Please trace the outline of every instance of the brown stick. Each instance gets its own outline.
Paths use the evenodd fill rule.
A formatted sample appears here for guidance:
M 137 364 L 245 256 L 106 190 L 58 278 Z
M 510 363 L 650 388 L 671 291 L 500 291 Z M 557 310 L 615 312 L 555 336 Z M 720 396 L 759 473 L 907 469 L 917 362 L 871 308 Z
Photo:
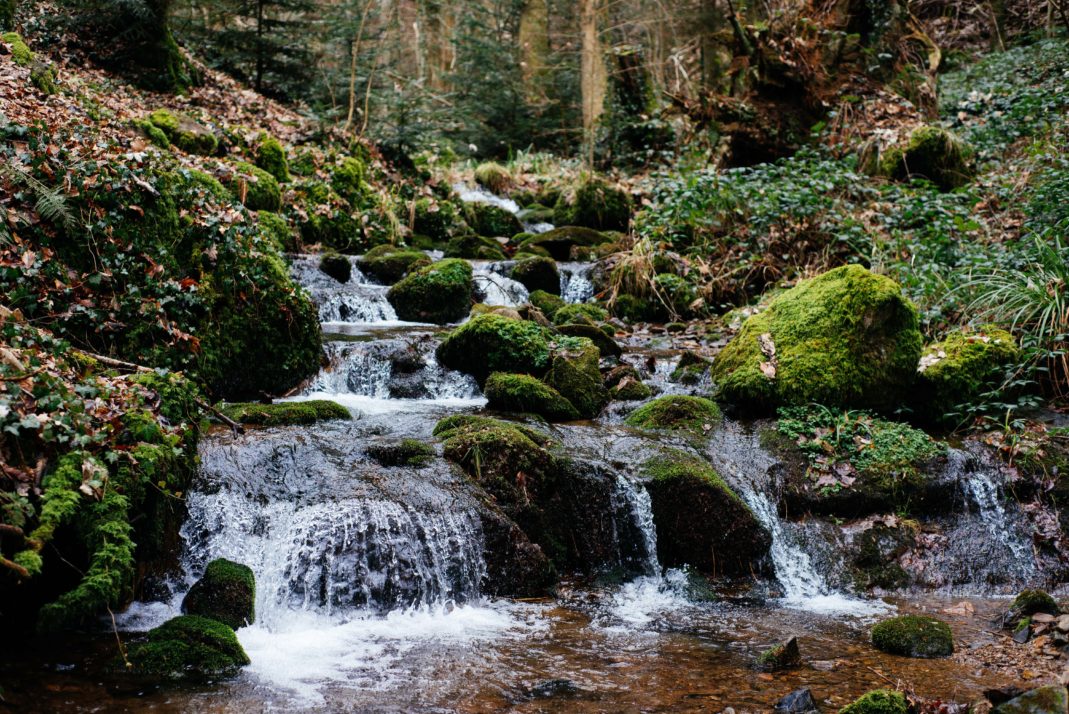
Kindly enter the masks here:
M 0 565 L 1 565 L 15 571 L 20 577 L 28 579 L 30 575 L 29 571 L 22 566 L 12 561 L 0 556 Z

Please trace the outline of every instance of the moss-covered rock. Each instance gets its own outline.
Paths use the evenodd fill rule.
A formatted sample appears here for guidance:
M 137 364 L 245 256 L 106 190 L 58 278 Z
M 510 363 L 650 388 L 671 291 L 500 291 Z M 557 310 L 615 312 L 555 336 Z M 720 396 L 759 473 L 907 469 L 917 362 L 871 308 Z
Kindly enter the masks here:
M 463 211 L 466 223 L 480 236 L 491 237 L 503 237 L 510 238 L 523 230 L 523 227 L 516 215 L 499 206 L 487 203 L 477 202 L 464 203 Z
M 930 421 L 961 421 L 960 417 L 944 417 L 947 411 L 960 412 L 957 408 L 975 400 L 982 394 L 998 387 L 1011 367 L 1022 360 L 1014 337 L 1004 330 L 989 326 L 975 331 L 953 331 L 943 341 L 930 345 L 924 349 L 918 368 L 917 411 Z
M 609 392 L 611 399 L 622 401 L 642 401 L 652 396 L 652 389 L 638 378 L 631 376 L 626 376 L 615 385 L 610 388 Z
M 510 277 L 514 280 L 521 283 L 530 291 L 542 291 L 556 295 L 560 295 L 560 276 L 556 262 L 552 258 L 542 257 L 532 257 L 517 261 L 512 270 Z
M 755 667 L 760 670 L 768 672 L 779 671 L 799 666 L 802 662 L 797 638 L 792 637 L 785 642 L 776 645 L 764 651 L 756 658 Z
M 428 255 L 421 251 L 393 246 L 383 245 L 371 249 L 360 258 L 359 265 L 361 271 L 372 277 L 380 283 L 386 285 L 392 285 L 414 271 L 431 265 L 431 260 Z
M 1069 709 L 1069 692 L 1063 685 L 1047 685 L 1030 690 L 993 708 L 991 714 L 1065 714 Z
M 221 411 L 230 419 L 245 424 L 268 426 L 307 424 L 325 420 L 338 419 L 352 419 L 350 412 L 343 406 L 330 400 L 306 400 L 308 401 L 277 402 L 272 404 L 244 403 L 226 404 Z
M 492 313 L 487 313 L 475 317 L 449 334 L 438 347 L 437 356 L 440 363 L 444 366 L 471 374 L 483 385 L 492 372 L 531 374 L 537 376 L 545 373 L 550 365 L 550 335 L 546 329 L 528 321 L 520 321 Z
M 500 243 L 496 240 L 471 233 L 465 233 L 451 238 L 444 248 L 443 252 L 446 257 L 471 259 L 476 260 L 492 260 L 497 261 L 505 259 L 505 254 Z
M 194 615 L 184 615 L 172 619 L 147 633 L 148 641 L 130 646 L 127 657 L 137 673 L 175 679 L 202 681 L 233 677 L 250 661 L 231 628 L 219 621 Z
M 355 209 L 366 208 L 371 200 L 372 189 L 367 182 L 367 168 L 364 162 L 354 157 L 345 157 L 331 170 L 331 186 L 333 190 L 347 201 Z
M 540 290 L 535 290 L 530 293 L 529 298 L 530 303 L 541 311 L 545 316 L 551 320 L 557 311 L 567 304 L 564 300 L 557 295 Z
M 692 566 L 704 572 L 720 575 L 748 574 L 761 569 L 760 562 L 771 547 L 771 537 L 750 510 L 708 463 L 678 451 L 667 451 L 664 455 L 646 462 L 642 468 L 643 475 L 649 479 L 647 485 L 657 532 L 657 546 L 659 561 L 666 567 Z
M 299 248 L 297 233 L 288 221 L 279 214 L 267 211 L 260 211 L 257 215 L 257 222 L 262 232 L 273 244 L 279 252 L 296 252 Z
M 879 161 L 879 174 L 899 180 L 914 178 L 926 178 L 944 190 L 951 190 L 967 184 L 975 175 L 972 149 L 952 132 L 937 126 L 921 126 L 914 130 L 904 146 L 893 147 L 884 152 Z
M 874 647 L 884 652 L 908 657 L 923 658 L 944 657 L 953 653 L 953 638 L 950 628 L 946 623 L 931 617 L 918 615 L 904 615 L 883 620 L 873 627 L 871 637 Z
M 406 438 L 398 441 L 376 442 L 369 445 L 366 450 L 367 455 L 381 465 L 389 467 L 423 467 L 432 461 L 436 455 L 434 448 L 429 444 L 417 439 Z
M 286 152 L 283 146 L 276 138 L 262 131 L 257 137 L 254 149 L 256 166 L 272 175 L 278 182 L 283 183 L 290 181 L 290 175 Z
M 623 352 L 622 347 L 602 329 L 593 325 L 585 324 L 566 324 L 558 327 L 557 331 L 561 334 L 568 336 L 585 338 L 594 343 L 602 357 L 619 357 Z
M 352 265 L 348 257 L 335 253 L 326 253 L 321 256 L 319 264 L 319 269 L 323 272 L 341 283 L 347 283 L 351 279 L 352 271 Z
M 902 294 L 898 285 L 886 277 L 876 275 L 859 266 L 843 266 L 801 283 L 772 300 L 766 310 L 749 318 L 735 338 L 719 354 L 713 364 L 712 375 L 725 399 L 750 409 L 768 409 L 776 406 L 814 402 L 832 406 L 890 408 L 900 405 L 915 378 L 922 342 L 916 309 Z
M 512 183 L 512 176 L 506 167 L 494 162 L 484 162 L 476 167 L 474 171 L 474 178 L 477 184 L 496 194 L 506 194 Z
M 1039 589 L 1027 589 L 1020 592 L 1015 598 L 1011 605 L 1010 611 L 1018 617 L 1026 617 L 1037 613 L 1060 614 L 1060 609 L 1054 598 L 1044 591 Z
M 599 414 L 609 399 L 599 368 L 600 351 L 591 341 L 584 338 L 563 338 L 558 341 L 557 348 L 553 354 L 549 370 L 545 376 L 545 382 L 561 394 L 574 406 L 579 415 L 584 418 L 594 418 Z
M 553 311 L 552 319 L 555 325 L 573 324 L 587 322 L 598 322 L 606 320 L 608 316 L 607 311 L 599 306 L 591 303 L 577 303 L 573 304 L 566 304 Z
M 16 65 L 23 67 L 27 67 L 31 65 L 35 58 L 34 54 L 19 34 L 15 32 L 6 32 L 0 36 L 0 40 L 9 46 L 11 52 L 12 58 Z
M 553 223 L 559 226 L 580 226 L 600 230 L 627 231 L 633 208 L 630 196 L 626 191 L 611 185 L 603 179 L 591 176 L 584 179 L 569 190 L 562 192 L 554 207 Z
M 301 183 L 296 190 L 296 197 L 300 210 L 295 213 L 303 242 L 307 244 L 321 244 L 342 251 L 355 253 L 366 249 L 370 241 L 366 234 L 361 215 L 354 211 L 353 206 L 336 192 L 329 185 L 313 179 Z
M 165 150 L 170 148 L 170 141 L 166 133 L 147 119 L 142 118 L 131 121 L 131 126 L 152 143 L 159 148 Z
M 148 115 L 148 121 L 166 134 L 171 144 L 185 152 L 209 156 L 214 154 L 218 147 L 218 139 L 213 132 L 189 117 L 176 114 L 167 109 L 159 109 Z
M 528 235 L 517 243 L 517 253 L 526 252 L 544 251 L 557 261 L 570 260 L 574 249 L 586 249 L 593 248 L 612 242 L 611 237 L 599 231 L 579 226 L 564 225 L 540 234 Z
M 640 429 L 681 431 L 702 437 L 721 422 L 722 414 L 716 403 L 710 400 L 698 397 L 679 395 L 669 395 L 654 400 L 631 413 L 624 421 L 629 425 Z
M 454 233 L 464 228 L 463 222 L 452 202 L 440 199 L 422 198 L 414 203 L 413 229 L 416 234 L 427 236 L 435 243 L 439 244 L 447 242 L 453 237 Z
M 182 613 L 218 620 L 232 629 L 236 629 L 253 623 L 255 619 L 255 578 L 252 570 L 247 566 L 224 559 L 216 559 L 208 563 L 203 575 L 193 585 L 182 601 Z
M 851 563 L 857 587 L 864 590 L 878 588 L 889 591 L 905 587 L 910 584 L 910 575 L 899 562 L 900 557 L 917 545 L 917 539 L 920 534 L 919 524 L 915 521 L 890 516 L 883 519 L 877 519 L 854 537 L 853 544 L 855 554 Z
M 632 323 L 641 322 L 650 322 L 663 319 L 665 315 L 663 308 L 657 301 L 628 294 L 619 294 L 611 304 L 612 314 L 617 317 Z
M 58 90 L 55 73 L 53 72 L 52 68 L 42 62 L 35 61 L 31 67 L 30 78 L 31 84 L 44 94 L 49 95 L 55 94 Z
M 692 352 L 684 352 L 671 375 L 672 381 L 690 385 L 699 384 L 707 377 L 712 363 L 708 360 Z
M 250 210 L 277 212 L 282 206 L 281 189 L 276 178 L 269 173 L 251 164 L 243 162 L 238 162 L 233 165 L 233 169 L 227 181 L 227 186 L 236 197 Z
M 459 321 L 467 315 L 472 303 L 473 287 L 473 270 L 467 262 L 457 259 L 446 259 L 413 271 L 389 289 L 387 297 L 400 319 L 404 320 L 442 324 Z
M 574 406 L 557 391 L 537 378 L 526 374 L 510 374 L 497 372 L 490 375 L 485 384 L 483 391 L 488 401 L 487 407 L 497 410 L 537 414 L 552 422 L 557 421 L 567 421 L 577 419 L 579 415 Z
M 904 695 L 900 692 L 888 690 L 874 690 L 863 695 L 852 703 L 839 710 L 839 714 L 908 714 L 909 709 Z

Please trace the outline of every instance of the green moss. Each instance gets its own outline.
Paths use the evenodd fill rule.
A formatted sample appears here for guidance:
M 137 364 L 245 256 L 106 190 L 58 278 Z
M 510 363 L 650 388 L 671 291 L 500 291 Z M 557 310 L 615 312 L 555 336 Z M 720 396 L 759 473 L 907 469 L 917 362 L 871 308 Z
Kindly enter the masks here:
M 557 391 L 540 380 L 529 375 L 495 372 L 488 377 L 483 390 L 488 401 L 487 407 L 496 410 L 538 414 L 550 421 L 567 421 L 577 419 L 579 415 L 574 406 Z
M 552 258 L 542 257 L 531 257 L 519 261 L 514 265 L 510 275 L 512 279 L 522 284 L 530 291 L 542 291 L 559 296 L 560 290 L 560 276 L 556 262 Z
M 129 648 L 128 657 L 136 672 L 174 679 L 188 679 L 196 681 L 233 677 L 250 661 L 237 639 L 232 629 L 218 621 L 194 615 L 184 615 L 172 619 L 149 632 L 147 642 L 133 645 Z
M 649 398 L 652 394 L 651 388 L 639 379 L 632 377 L 627 377 L 610 389 L 610 397 L 615 400 L 622 401 L 641 401 Z
M 30 66 L 34 60 L 34 54 L 26 44 L 18 33 L 14 32 L 6 32 L 0 36 L 1 40 L 10 47 L 13 59 L 16 65 L 23 67 Z
M 557 295 L 540 290 L 535 290 L 529 294 L 529 300 L 532 305 L 537 308 L 548 318 L 552 320 L 557 311 L 567 304 L 564 300 Z
M 345 283 L 349 282 L 352 272 L 352 265 L 347 256 L 342 255 L 335 253 L 325 253 L 320 257 L 319 269 L 323 272 L 341 283 Z
M 275 249 L 280 252 L 296 252 L 299 248 L 297 236 L 293 228 L 287 220 L 279 214 L 267 211 L 259 211 L 256 218 L 262 233 L 272 244 Z
M 722 418 L 720 410 L 716 403 L 705 398 L 679 395 L 672 395 L 658 398 L 634 411 L 624 420 L 628 425 L 642 429 L 675 430 L 687 432 L 702 437 L 713 427 L 719 424 Z
M 684 352 L 681 356 L 679 361 L 676 367 L 671 374 L 671 380 L 677 382 L 685 384 L 700 384 L 708 374 L 711 362 L 704 358 L 691 352 Z
M 277 139 L 264 131 L 258 135 L 255 147 L 255 165 L 270 174 L 279 182 L 284 183 L 290 181 L 290 174 L 285 149 Z
M 630 222 L 631 213 L 633 208 L 630 196 L 623 190 L 612 186 L 601 178 L 587 177 L 570 190 L 562 193 L 554 206 L 553 223 L 558 226 L 580 226 L 598 230 L 626 231 Z
M 466 261 L 455 259 L 446 259 L 413 271 L 390 289 L 386 296 L 400 319 L 404 320 L 442 324 L 462 320 L 468 313 L 472 304 L 473 282 L 472 267 Z
M 340 419 L 348 420 L 352 418 L 351 413 L 343 406 L 330 400 L 309 400 L 307 401 L 279 402 L 270 404 L 248 403 L 227 404 L 222 410 L 225 415 L 235 421 L 247 424 L 270 426 L 302 424 L 308 424 L 323 420 Z
M 331 186 L 339 195 L 349 202 L 352 207 L 358 209 L 366 207 L 371 203 L 371 189 L 367 182 L 367 168 L 362 160 L 352 157 L 345 157 L 333 170 L 331 174 Z
M 1028 691 L 992 709 L 992 714 L 1061 714 L 1069 709 L 1069 693 L 1064 685 L 1045 685 Z
M 975 331 L 956 331 L 948 334 L 944 340 L 925 348 L 919 365 L 918 411 L 930 421 L 961 421 L 947 416 L 945 412 L 961 413 L 959 408 L 976 400 L 983 394 L 1000 386 L 1006 373 L 1021 362 L 1021 354 L 1013 337 L 1006 331 L 988 326 Z
M 879 174 L 901 180 L 916 177 L 926 178 L 944 190 L 951 190 L 962 186 L 971 181 L 975 174 L 972 149 L 953 133 L 937 126 L 921 126 L 914 130 L 905 147 L 893 147 L 882 154 L 879 163 Z
M 218 147 L 218 139 L 210 130 L 188 117 L 177 115 L 167 109 L 159 109 L 152 112 L 148 117 L 148 121 L 166 134 L 171 144 L 185 152 L 209 156 L 215 153 Z
M 361 270 L 383 284 L 394 284 L 411 272 L 430 265 L 431 261 L 427 255 L 420 251 L 383 245 L 369 251 L 360 259 L 359 264 Z
M 431 434 L 445 440 L 454 432 L 476 428 L 490 428 L 504 424 L 521 432 L 525 437 L 539 446 L 545 446 L 553 441 L 547 435 L 537 430 L 515 422 L 505 422 L 489 417 L 467 414 L 458 414 L 438 420 Z
M 132 126 L 158 147 L 162 149 L 170 149 L 170 142 L 166 133 L 147 119 L 136 119 L 131 122 Z
M 255 619 L 255 579 L 253 571 L 247 566 L 224 559 L 215 559 L 208 563 L 203 575 L 194 584 L 184 598 L 182 604 L 182 611 L 187 614 L 200 616 L 219 621 L 234 630 L 253 623 Z
M 43 93 L 47 95 L 55 94 L 58 90 L 54 73 L 50 67 L 42 63 L 35 62 L 31 69 L 30 79 L 32 84 Z
M 834 406 L 892 408 L 900 405 L 915 377 L 922 344 L 916 308 L 902 296 L 899 286 L 887 277 L 875 275 L 858 266 L 844 266 L 802 283 L 771 300 L 766 310 L 749 318 L 735 338 L 719 354 L 713 364 L 712 375 L 725 398 L 752 409 L 766 409 L 776 406 L 814 402 Z
M 533 322 L 515 320 L 493 313 L 487 313 L 474 318 L 457 328 L 444 339 L 437 349 L 438 360 L 444 366 L 472 374 L 482 385 L 492 372 L 523 373 L 537 375 L 543 374 L 550 365 L 549 332 Z
M 612 241 L 611 237 L 596 230 L 579 226 L 560 226 L 544 233 L 534 235 L 530 234 L 521 234 L 527 237 L 515 236 L 513 240 L 517 245 L 517 252 L 532 252 L 541 251 L 557 260 L 571 260 L 575 251 L 583 249 L 592 249 Z
M 664 318 L 664 310 L 660 304 L 648 299 L 628 294 L 619 294 L 611 307 L 614 315 L 631 323 L 654 321 Z
M 1028 616 L 1038 613 L 1058 614 L 1061 610 L 1054 598 L 1044 591 L 1037 589 L 1027 589 L 1020 592 L 1015 598 L 1011 606 L 1011 611 L 1023 615 Z
M 449 241 L 453 236 L 455 231 L 459 230 L 463 224 L 454 205 L 450 201 L 421 198 L 414 203 L 413 228 L 415 233 L 429 237 L 434 243 L 443 243 Z
M 599 370 L 600 351 L 590 340 L 583 338 L 566 338 L 558 340 L 558 348 L 553 353 L 550 367 L 544 378 L 546 383 L 552 387 L 573 405 L 580 416 L 584 418 L 593 418 L 597 416 L 608 401 L 609 397 Z
M 597 322 L 606 320 L 608 316 L 607 310 L 597 305 L 590 303 L 577 303 L 575 304 L 567 304 L 554 311 L 552 318 L 555 325 L 562 325 L 580 322 L 584 322 L 584 319 Z
M 849 705 L 839 710 L 839 714 L 908 714 L 909 709 L 904 695 L 900 692 L 887 690 L 875 690 L 866 693 Z
M 505 167 L 493 162 L 486 162 L 477 166 L 474 172 L 474 177 L 477 184 L 496 194 L 504 194 L 509 188 L 512 182 L 512 178 L 509 172 Z
M 884 652 L 908 657 L 927 658 L 949 656 L 953 651 L 953 638 L 950 628 L 946 623 L 931 617 L 916 615 L 904 615 L 883 620 L 873 627 L 871 634 L 872 643 L 878 649 Z
M 443 252 L 446 257 L 480 260 L 504 260 L 506 256 L 499 242 L 494 239 L 468 233 L 452 238 L 446 245 Z
M 244 162 L 236 162 L 227 184 L 233 194 L 239 198 L 243 204 L 251 210 L 276 212 L 280 210 L 282 206 L 281 189 L 276 178 L 266 171 Z
M 366 452 L 368 456 L 383 466 L 392 467 L 408 466 L 413 467 L 421 467 L 430 463 L 436 455 L 435 450 L 431 445 L 417 439 L 406 438 L 395 442 L 378 442 L 369 445 Z
M 522 224 L 514 214 L 504 208 L 488 203 L 470 202 L 463 205 L 465 221 L 478 235 L 488 237 L 512 237 L 523 230 Z
M 586 338 L 595 344 L 603 357 L 619 357 L 623 351 L 619 344 L 605 330 L 590 324 L 566 324 L 557 328 L 559 333 L 566 336 Z

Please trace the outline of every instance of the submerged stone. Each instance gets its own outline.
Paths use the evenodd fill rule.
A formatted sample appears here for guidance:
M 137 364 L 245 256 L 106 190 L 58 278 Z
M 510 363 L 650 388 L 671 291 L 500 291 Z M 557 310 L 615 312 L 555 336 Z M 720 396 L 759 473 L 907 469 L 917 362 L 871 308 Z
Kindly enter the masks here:
M 1033 689 L 997 706 L 992 710 L 992 714 L 1066 714 L 1069 709 L 1069 693 L 1064 685 L 1049 685 Z
M 756 659 L 755 666 L 762 671 L 771 672 L 796 667 L 801 664 L 801 656 L 796 637 L 792 637 L 785 642 L 776 645 L 761 653 Z
M 215 559 L 208 564 L 201 578 L 196 581 L 184 598 L 182 604 L 182 612 L 192 615 L 197 615 L 217 620 L 234 629 L 252 624 L 255 619 L 255 580 L 253 572 L 250 567 L 225 559 Z
M 922 343 L 916 308 L 905 298 L 896 282 L 855 265 L 837 268 L 804 282 L 774 298 L 764 311 L 749 318 L 734 339 L 716 356 L 711 373 L 725 399 L 752 410 L 765 410 L 784 405 L 819 403 L 827 406 L 889 408 L 899 407 L 915 379 Z
M 774 714 L 819 714 L 819 707 L 812 694 L 810 688 L 803 688 L 794 691 L 786 695 L 776 702 L 773 708 Z
M 953 653 L 953 638 L 950 628 L 946 623 L 931 617 L 919 615 L 904 615 L 883 620 L 873 627 L 871 637 L 874 646 L 884 652 L 908 657 L 925 658 L 946 657 Z

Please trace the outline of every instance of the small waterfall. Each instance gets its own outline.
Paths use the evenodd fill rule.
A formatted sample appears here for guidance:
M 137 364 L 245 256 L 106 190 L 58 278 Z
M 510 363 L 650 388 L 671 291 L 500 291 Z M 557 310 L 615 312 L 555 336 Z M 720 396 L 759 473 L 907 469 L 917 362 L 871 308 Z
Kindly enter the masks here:
M 560 294 L 565 303 L 582 303 L 590 301 L 594 295 L 594 288 L 589 276 L 593 266 L 589 263 L 568 262 L 558 264 L 561 282 Z
M 339 501 L 301 505 L 279 500 L 265 504 L 227 490 L 211 494 L 193 493 L 188 500 L 190 515 L 183 529 L 190 556 L 187 571 L 198 572 L 209 559 L 224 557 L 248 564 L 257 574 L 257 618 L 264 626 L 281 625 L 293 611 L 312 611 L 327 616 L 369 609 L 378 611 L 476 600 L 485 570 L 481 525 L 476 514 L 466 511 L 423 512 L 398 503 L 383 500 L 350 498 Z
M 626 539 L 618 534 L 617 539 L 621 552 L 621 564 L 637 568 L 643 576 L 659 578 L 661 574 L 661 568 L 657 554 L 657 541 L 650 496 L 645 487 L 621 475 L 616 476 L 612 498 L 612 503 L 615 514 L 615 522 L 628 524 L 636 533 L 639 542 L 635 543 L 635 554 L 631 557 L 624 551 Z
M 341 283 L 319 270 L 317 256 L 300 256 L 294 259 L 291 270 L 294 279 L 308 291 L 319 312 L 320 321 L 326 323 L 377 323 L 397 321 L 396 313 L 386 298 L 388 286 L 370 284 L 356 266 L 356 258 L 350 258 L 353 268 L 352 276 L 347 283 Z
M 1030 543 L 1019 528 L 1015 527 L 1003 503 L 1004 498 L 1000 486 L 995 482 L 993 469 L 981 467 L 966 471 L 962 468 L 954 469 L 962 473 L 960 481 L 967 496 L 978 509 L 980 517 L 994 541 L 1008 550 L 1016 560 L 1024 564 L 1033 565 L 1033 555 Z M 961 464 L 964 460 L 964 454 L 955 450 L 950 455 L 951 465 Z M 1034 567 L 1028 567 L 1029 574 L 1034 571 Z
M 461 201 L 472 203 L 481 203 L 494 205 L 516 215 L 520 210 L 520 206 L 514 201 L 510 199 L 499 197 L 486 189 L 478 185 L 471 187 L 461 182 L 452 185 L 453 190 Z
M 528 301 L 529 294 L 526 288 L 520 283 L 507 277 L 514 263 L 510 262 L 472 262 L 475 287 L 481 302 L 490 305 L 514 306 L 521 305 Z

